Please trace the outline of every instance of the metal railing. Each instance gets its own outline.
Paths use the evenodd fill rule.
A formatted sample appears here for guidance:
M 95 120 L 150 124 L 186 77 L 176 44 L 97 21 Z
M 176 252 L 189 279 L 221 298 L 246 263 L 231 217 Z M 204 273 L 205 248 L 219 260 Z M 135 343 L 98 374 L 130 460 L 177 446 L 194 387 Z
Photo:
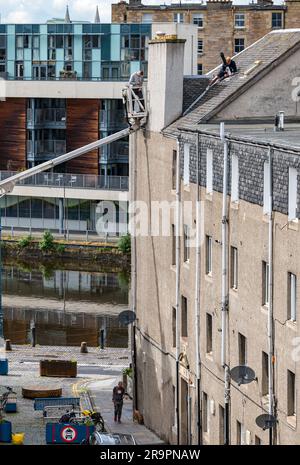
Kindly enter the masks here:
M 36 174 L 31 177 L 21 181 L 16 185 L 21 186 L 30 186 L 53 187 L 58 187 L 78 189 L 88 189 L 107 190 L 128 191 L 129 187 L 129 178 L 126 176 L 105 176 L 89 175 L 75 174 L 53 173 L 49 173 L 40 173 Z M 0 181 L 4 180 L 16 174 L 16 172 L 6 171 L 0 171 Z

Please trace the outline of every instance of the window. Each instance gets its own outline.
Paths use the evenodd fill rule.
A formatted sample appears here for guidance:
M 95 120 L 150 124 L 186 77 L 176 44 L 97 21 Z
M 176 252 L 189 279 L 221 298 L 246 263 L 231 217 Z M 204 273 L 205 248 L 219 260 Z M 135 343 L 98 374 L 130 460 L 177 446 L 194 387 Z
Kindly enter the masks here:
M 184 17 L 183 13 L 174 13 L 173 16 L 173 22 L 178 23 L 183 23 L 184 21 Z
M 255 440 L 254 441 L 255 445 L 261 445 L 261 440 L 256 434 L 255 436 Z
M 296 415 L 295 394 L 295 374 L 289 370 L 287 370 L 287 416 L 294 416 Z
M 289 183 L 288 204 L 288 221 L 292 221 L 297 219 L 297 180 L 298 176 L 297 173 L 297 169 L 290 167 L 289 170 Z
M 239 167 L 238 156 L 234 155 L 232 155 L 231 160 L 232 164 L 231 165 L 231 201 L 234 202 L 238 202 L 239 200 Z
M 245 15 L 243 13 L 239 13 L 234 15 L 234 20 L 235 28 L 244 28 L 245 26 Z
M 198 44 L 197 51 L 198 55 L 204 54 L 203 53 L 203 39 L 198 39 Z
M 297 293 L 297 279 L 296 275 L 292 273 L 288 273 L 288 316 L 287 314 L 288 319 L 293 320 L 291 321 L 296 321 L 296 315 L 297 297 L 296 299 Z
M 247 341 L 246 337 L 243 334 L 239 333 L 238 334 L 238 345 L 239 361 L 239 365 L 245 366 L 247 363 Z
M 266 305 L 265 306 L 269 304 L 269 264 L 263 261 L 262 264 L 262 305 Z
M 210 236 L 206 236 L 206 274 L 212 274 L 212 237 Z
M 206 190 L 207 194 L 212 194 L 213 190 L 213 152 L 211 149 L 207 149 L 206 164 Z
M 264 165 L 264 190 L 263 209 L 263 213 L 265 214 L 269 214 L 270 212 L 270 188 L 271 190 L 270 182 L 269 163 L 265 162 Z
M 189 227 L 188 225 L 184 225 L 184 262 L 188 262 L 190 258 L 190 249 L 189 238 L 190 234 Z
M 176 229 L 174 224 L 172 224 L 172 265 L 175 266 L 176 264 Z
M 206 315 L 206 352 L 207 354 L 211 354 L 212 352 L 212 344 L 213 338 L 212 331 L 213 333 L 212 326 L 212 315 L 208 313 Z
M 224 420 L 225 414 L 224 407 L 220 405 L 219 406 L 219 444 L 222 445 L 224 444 Z
M 197 65 L 197 71 L 198 75 L 202 75 L 203 73 L 203 65 L 199 63 Z
M 239 53 L 244 50 L 245 46 L 245 39 L 243 38 L 235 38 L 234 41 L 234 52 L 235 54 Z
M 202 423 L 203 431 L 204 433 L 208 433 L 208 397 L 206 393 L 204 392 L 203 391 L 202 404 L 202 416 L 203 414 Z
M 203 14 L 194 14 L 193 17 L 193 24 L 198 26 L 198 28 L 203 28 Z
M 142 16 L 142 23 L 152 23 L 153 15 L 150 13 L 144 13 Z
M 231 282 L 231 288 L 237 290 L 238 286 L 238 249 L 235 247 L 231 247 L 231 278 L 230 276 Z
M 237 445 L 243 445 L 244 443 L 244 438 L 245 434 L 244 429 L 244 425 L 238 421 L 237 422 L 237 439 L 236 441 Z
M 264 396 L 268 395 L 269 389 L 269 373 L 268 360 L 269 358 L 267 353 L 263 352 L 262 353 L 262 383 L 261 388 L 262 396 Z
M 174 307 L 172 307 L 172 341 L 173 347 L 176 347 L 176 308 Z
M 190 176 L 190 145 L 186 143 L 184 145 L 184 177 L 183 175 L 184 181 L 184 185 L 188 185 L 190 180 L 189 178 Z
M 282 13 L 280 12 L 281 13 L 276 12 L 272 12 L 272 28 L 282 28 Z
M 177 151 L 175 150 L 173 150 L 172 167 L 172 188 L 173 190 L 176 189 L 176 183 L 177 177 L 176 179 L 177 171 Z
M 188 321 L 187 314 L 188 310 L 187 305 L 187 298 L 183 296 L 182 295 L 181 304 L 181 336 L 183 337 L 187 337 L 188 335 Z

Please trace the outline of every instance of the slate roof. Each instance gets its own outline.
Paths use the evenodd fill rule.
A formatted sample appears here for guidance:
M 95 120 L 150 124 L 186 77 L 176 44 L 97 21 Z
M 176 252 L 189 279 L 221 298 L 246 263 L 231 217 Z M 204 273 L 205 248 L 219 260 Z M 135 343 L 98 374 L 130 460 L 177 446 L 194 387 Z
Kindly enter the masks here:
M 202 123 L 210 121 L 214 115 L 244 92 L 258 80 L 270 71 L 272 67 L 278 64 L 300 47 L 300 29 L 274 30 L 256 42 L 234 57 L 239 72 L 231 77 L 211 87 L 208 91 L 185 116 L 181 117 L 163 130 L 164 135 L 175 136 L 179 134 L 178 128 L 187 128 Z M 208 73 L 209 76 L 218 72 L 219 68 Z M 254 65 L 257 60 L 261 61 L 258 65 Z M 253 70 L 247 74 L 247 72 L 254 66 Z

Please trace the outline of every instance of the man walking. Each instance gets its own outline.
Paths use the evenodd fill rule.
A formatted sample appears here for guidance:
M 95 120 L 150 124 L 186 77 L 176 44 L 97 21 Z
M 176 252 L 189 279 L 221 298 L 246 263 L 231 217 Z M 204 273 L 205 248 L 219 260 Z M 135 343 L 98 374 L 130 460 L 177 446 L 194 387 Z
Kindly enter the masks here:
M 122 382 L 119 382 L 117 386 L 114 387 L 113 392 L 112 400 L 114 404 L 114 422 L 118 421 L 118 423 L 121 423 L 122 410 L 123 406 L 123 401 L 125 393 L 125 390 Z

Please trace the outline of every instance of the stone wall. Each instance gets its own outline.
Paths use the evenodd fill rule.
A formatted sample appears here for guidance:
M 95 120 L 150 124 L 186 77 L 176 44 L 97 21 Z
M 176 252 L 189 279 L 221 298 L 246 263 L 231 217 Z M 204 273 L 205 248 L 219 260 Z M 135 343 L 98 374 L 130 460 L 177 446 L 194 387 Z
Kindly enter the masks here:
M 138 23 L 142 22 L 144 13 L 152 14 L 152 22 L 174 22 L 174 13 L 182 13 L 184 22 L 189 23 L 193 23 L 193 15 L 199 13 L 203 13 L 203 28 L 199 28 L 198 37 L 203 40 L 203 54 L 198 56 L 198 63 L 202 65 L 204 74 L 221 63 L 219 54 L 221 50 L 227 55 L 234 55 L 234 42 L 235 38 L 244 38 L 246 48 L 272 30 L 272 12 L 282 12 L 283 18 L 283 28 L 300 27 L 300 0 L 286 0 L 286 7 L 279 5 L 272 5 L 272 2 L 262 2 L 252 5 L 245 1 L 245 5 L 233 5 L 229 0 L 210 0 L 206 5 L 194 4 L 193 7 L 184 5 L 180 7 L 174 5 L 168 6 L 164 6 L 160 8 L 149 5 L 143 5 L 129 4 L 123 1 L 112 5 L 112 22 L 121 23 L 119 22 Z M 245 28 L 235 28 L 234 23 L 234 15 L 237 13 L 245 13 Z
M 229 168 L 228 187 L 228 191 L 230 194 L 231 186 L 231 155 L 236 155 L 239 160 L 239 199 L 261 206 L 263 205 L 264 182 L 264 163 L 268 161 L 268 148 L 263 146 L 259 147 L 248 144 L 242 144 L 232 141 L 229 145 L 228 170 Z M 288 179 L 289 167 L 295 168 L 300 172 L 300 155 L 274 149 L 273 154 L 273 205 L 274 211 L 287 215 L 288 213 Z M 200 134 L 199 146 L 200 186 L 206 187 L 206 157 L 207 149 L 212 149 L 213 153 L 213 190 L 221 193 L 223 190 L 223 146 L 220 140 Z M 197 164 L 196 143 L 196 134 L 184 134 L 181 139 L 181 173 L 183 176 L 183 144 L 186 142 L 190 144 L 190 181 L 196 184 L 196 168 Z M 300 178 L 298 175 L 298 199 L 297 204 L 300 205 Z M 300 218 L 300 209 L 297 214 Z

